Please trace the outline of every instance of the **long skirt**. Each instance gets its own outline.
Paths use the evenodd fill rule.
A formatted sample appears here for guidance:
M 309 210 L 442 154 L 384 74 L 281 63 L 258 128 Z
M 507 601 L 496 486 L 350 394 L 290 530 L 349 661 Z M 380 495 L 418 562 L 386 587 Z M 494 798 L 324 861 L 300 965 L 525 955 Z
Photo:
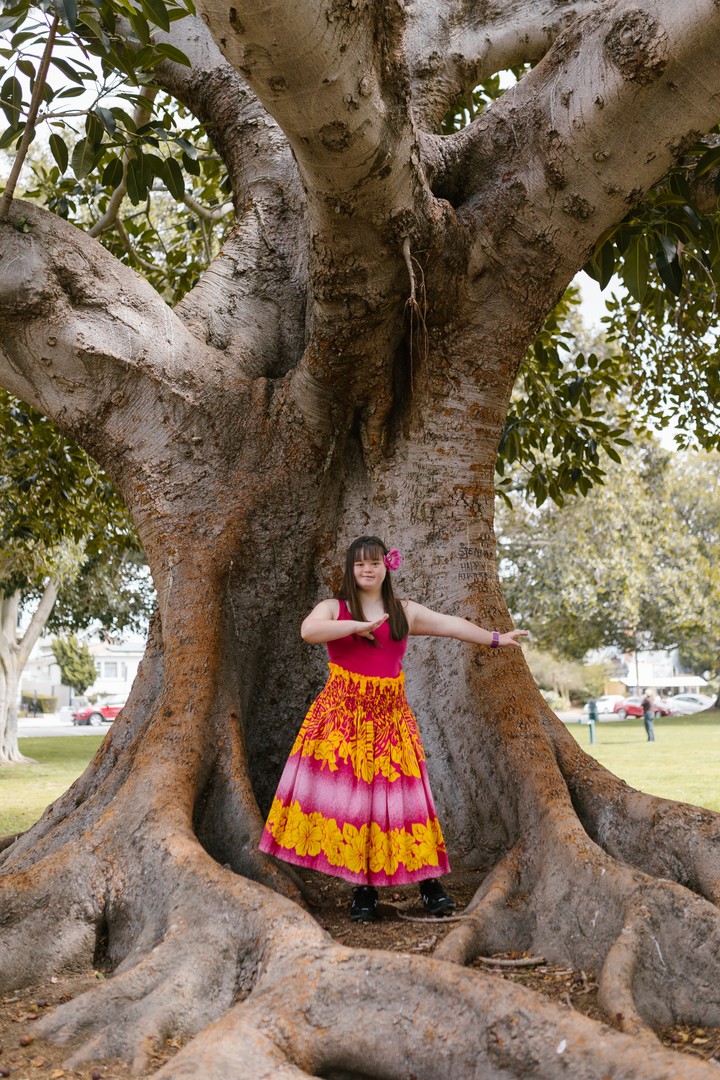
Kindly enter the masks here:
M 328 681 L 306 716 L 286 764 L 259 845 L 261 850 L 288 862 L 345 879 L 356 884 L 395 885 L 447 874 L 450 868 L 431 793 L 417 723 L 405 697 L 403 672 L 396 678 L 365 677 L 330 663 Z

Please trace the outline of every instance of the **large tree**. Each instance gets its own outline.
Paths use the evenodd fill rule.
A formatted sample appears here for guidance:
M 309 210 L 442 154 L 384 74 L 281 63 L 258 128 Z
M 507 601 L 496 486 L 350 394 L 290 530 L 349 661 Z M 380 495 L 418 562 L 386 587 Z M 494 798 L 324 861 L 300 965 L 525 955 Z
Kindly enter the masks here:
M 1 985 L 14 986 L 103 955 L 115 976 L 40 1023 L 59 1038 L 88 1033 L 87 1054 L 122 1054 L 142 1065 L 154 1038 L 176 1031 L 196 1037 L 159 1075 L 556 1076 L 704 1077 L 706 1069 L 487 981 L 461 966 L 480 952 L 524 948 L 599 972 L 601 1004 L 627 1034 L 686 1018 L 720 1025 L 720 862 L 718 815 L 635 792 L 587 757 L 544 704 L 520 656 L 428 641 L 414 644 L 406 667 L 428 747 L 436 796 L 455 863 L 486 871 L 470 908 L 430 961 L 334 945 L 302 907 L 295 878 L 258 856 L 261 821 L 302 712 L 321 678 L 322 656 L 299 644 L 299 618 L 317 598 L 337 586 L 338 554 L 351 537 L 371 527 L 405 549 L 404 592 L 503 631 L 511 625 L 498 583 L 493 535 L 493 469 L 517 370 L 550 309 L 598 243 L 720 116 L 720 9 L 714 0 L 565 0 L 561 3 L 300 0 L 224 5 L 202 0 L 199 17 L 168 21 L 155 40 L 181 48 L 191 63 L 158 57 L 151 77 L 205 122 L 230 172 L 238 223 L 219 256 L 175 309 L 92 238 L 36 206 L 13 204 L 0 227 L 0 380 L 56 421 L 104 465 L 128 501 L 160 598 L 146 656 L 123 716 L 80 781 L 3 853 Z M 539 62 L 464 130 L 442 137 L 439 123 L 456 100 L 487 74 L 529 60 Z M 102 2 L 85 19 L 95 35 Z

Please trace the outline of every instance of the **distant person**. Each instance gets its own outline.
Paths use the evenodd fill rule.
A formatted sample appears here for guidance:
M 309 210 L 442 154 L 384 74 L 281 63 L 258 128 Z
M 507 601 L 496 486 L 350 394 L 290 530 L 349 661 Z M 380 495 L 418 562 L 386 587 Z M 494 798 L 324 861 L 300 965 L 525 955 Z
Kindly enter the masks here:
M 643 719 L 648 741 L 655 741 L 654 728 L 654 704 L 652 696 L 646 691 L 642 699 Z

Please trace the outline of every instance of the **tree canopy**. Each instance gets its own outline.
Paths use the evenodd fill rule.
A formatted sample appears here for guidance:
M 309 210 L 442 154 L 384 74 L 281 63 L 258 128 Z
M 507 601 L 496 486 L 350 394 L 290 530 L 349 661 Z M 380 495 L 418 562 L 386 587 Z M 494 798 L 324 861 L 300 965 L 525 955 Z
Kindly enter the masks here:
M 679 445 L 708 449 L 720 446 L 720 431 L 714 403 L 720 395 L 720 362 L 717 358 L 717 293 L 720 280 L 720 125 L 687 147 L 671 170 L 635 204 L 622 221 L 603 232 L 584 268 L 605 289 L 617 274 L 628 295 L 608 298 L 607 345 L 591 349 L 572 311 L 579 294 L 573 284 L 564 293 L 525 357 L 498 455 L 498 490 L 502 493 L 519 487 L 540 505 L 547 497 L 560 504 L 567 495 L 603 482 L 608 463 L 619 460 L 629 436 L 674 425 Z M 139 6 L 108 0 L 102 5 L 58 6 L 47 76 L 42 76 L 41 52 L 47 48 L 55 10 L 49 0 L 40 10 L 25 0 L 7 7 L 0 24 L 8 43 L 0 73 L 6 127 L 0 134 L 0 147 L 18 148 L 25 133 L 40 121 L 47 129 L 52 160 L 36 154 L 26 195 L 95 235 L 117 257 L 135 267 L 175 305 L 217 253 L 232 219 L 232 176 L 222 155 L 222 133 L 201 123 L 174 94 L 157 90 L 152 72 L 160 66 L 166 81 L 168 61 L 185 66 L 191 62 L 182 50 L 157 35 L 194 8 L 161 0 Z M 439 130 L 449 136 L 471 123 L 534 65 L 525 63 L 491 75 L 458 98 L 439 121 Z M 35 89 L 42 99 L 42 113 L 32 125 L 27 122 Z M 517 462 L 523 466 L 509 479 L 505 473 Z
M 570 498 L 562 508 L 547 505 L 539 509 L 527 505 L 501 511 L 498 522 L 500 567 L 510 605 L 521 621 L 530 625 L 539 646 L 578 659 L 591 650 L 613 645 L 620 653 L 640 648 L 677 648 L 694 669 L 717 671 L 720 658 L 720 626 L 716 611 L 720 536 L 716 511 L 720 473 L 720 459 L 716 453 L 668 453 L 656 441 L 646 440 L 629 447 L 622 463 L 611 466 L 605 484 L 590 491 L 586 498 Z

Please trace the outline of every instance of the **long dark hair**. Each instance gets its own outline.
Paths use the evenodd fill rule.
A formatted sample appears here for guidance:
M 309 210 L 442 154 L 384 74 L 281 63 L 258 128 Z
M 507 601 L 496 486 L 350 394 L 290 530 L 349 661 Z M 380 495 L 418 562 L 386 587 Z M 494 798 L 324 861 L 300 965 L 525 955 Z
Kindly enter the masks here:
M 362 536 L 353 541 L 347 551 L 341 592 L 341 596 L 345 601 L 353 618 L 358 621 L 368 621 L 363 611 L 361 597 L 354 575 L 354 563 L 365 559 L 382 561 L 389 550 L 381 539 L 375 536 Z M 395 641 L 400 641 L 407 637 L 409 630 L 407 618 L 402 604 L 394 595 L 391 574 L 388 570 L 382 584 L 381 595 L 385 612 L 390 616 L 389 621 L 391 636 Z

